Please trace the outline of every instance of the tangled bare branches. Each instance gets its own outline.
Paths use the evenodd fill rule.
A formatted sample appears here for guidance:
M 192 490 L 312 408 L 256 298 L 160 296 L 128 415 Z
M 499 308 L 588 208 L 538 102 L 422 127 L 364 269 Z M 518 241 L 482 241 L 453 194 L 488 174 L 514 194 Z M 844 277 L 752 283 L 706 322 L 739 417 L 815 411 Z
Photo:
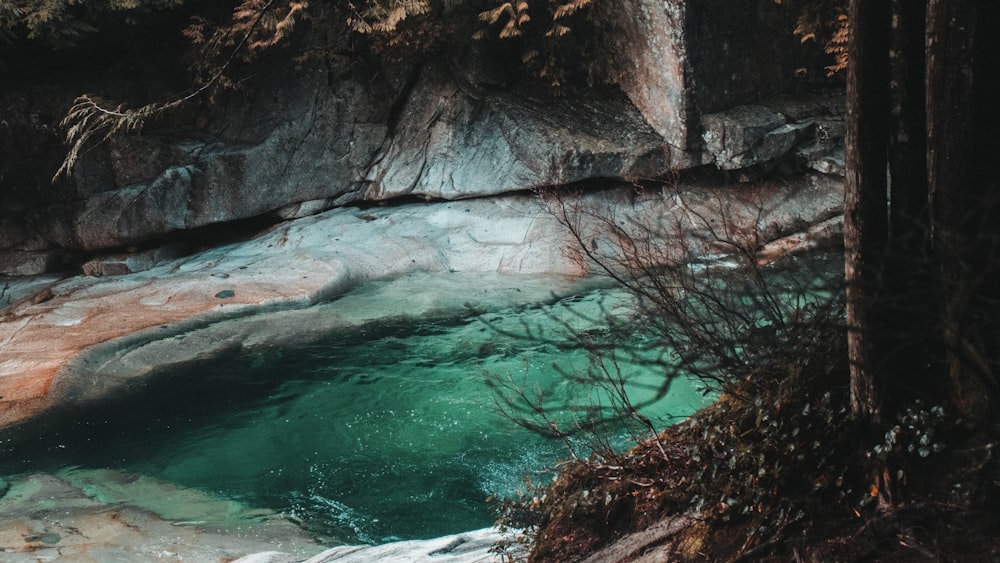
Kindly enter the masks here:
M 766 210 L 757 202 L 692 195 L 690 205 L 682 195 L 645 194 L 646 203 L 659 199 L 659 205 L 643 207 L 640 202 L 623 214 L 620 206 L 595 207 L 579 194 L 552 191 L 541 194 L 551 211 L 575 241 L 576 259 L 590 271 L 608 277 L 632 299 L 626 306 L 607 307 L 583 324 L 563 320 L 559 336 L 538 334 L 525 326 L 524 335 L 533 340 L 587 352 L 587 366 L 552 366 L 568 385 L 585 390 L 560 401 L 517 378 L 493 376 L 489 379 L 501 411 L 526 428 L 567 441 L 569 436 L 586 433 L 591 450 L 611 458 L 613 449 L 606 436 L 611 428 L 627 422 L 654 440 L 667 421 L 650 419 L 644 411 L 664 398 L 676 382 L 696 380 L 706 393 L 719 392 L 737 400 L 751 401 L 746 392 L 795 370 L 799 359 L 821 346 L 830 326 L 842 324 L 836 277 L 811 270 L 761 266 L 756 252 L 764 246 L 761 224 Z M 666 209 L 663 198 L 675 198 L 667 214 L 649 211 Z
M 626 216 L 605 210 L 597 212 L 575 204 L 574 199 L 554 193 L 547 195 L 551 210 L 576 240 L 581 259 L 593 270 L 609 277 L 637 299 L 637 309 L 646 329 L 657 336 L 679 369 L 719 386 L 719 390 L 731 392 L 729 382 L 750 379 L 779 357 L 794 356 L 800 328 L 829 313 L 832 287 L 808 271 L 805 276 L 760 265 L 756 255 L 766 242 L 762 238 L 764 207 L 758 202 L 718 194 L 689 205 L 684 195 L 664 196 L 674 198 L 673 213 L 658 217 Z

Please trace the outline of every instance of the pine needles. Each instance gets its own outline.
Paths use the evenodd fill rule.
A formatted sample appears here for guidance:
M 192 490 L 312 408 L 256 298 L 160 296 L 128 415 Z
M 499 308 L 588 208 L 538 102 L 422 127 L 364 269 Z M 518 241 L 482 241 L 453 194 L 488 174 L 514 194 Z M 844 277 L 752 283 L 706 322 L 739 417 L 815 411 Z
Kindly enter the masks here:
M 137 108 L 128 108 L 124 104 L 87 94 L 78 97 L 59 125 L 65 130 L 66 156 L 51 181 L 56 182 L 61 176 L 69 174 L 87 147 L 102 143 L 119 134 L 138 132 L 149 119 L 160 116 L 200 96 L 220 88 L 234 87 L 233 83 L 226 78 L 226 70 L 237 60 L 250 61 L 259 51 L 272 47 L 282 41 L 292 29 L 295 22 L 305 16 L 308 2 L 291 0 L 280 1 L 281 10 L 272 10 L 280 0 L 242 0 L 233 11 L 231 23 L 225 26 L 215 26 L 203 19 L 197 19 L 183 32 L 196 45 L 202 45 L 202 56 L 195 69 L 204 73 L 200 87 L 168 101 L 151 103 Z M 220 64 L 217 57 L 227 51 L 228 55 Z
M 146 119 L 164 112 L 183 103 L 184 98 L 165 103 L 149 104 L 136 109 L 127 109 L 124 105 L 109 101 L 96 96 L 83 95 L 76 98 L 73 105 L 59 125 L 66 130 L 65 141 L 68 147 L 64 160 L 52 179 L 54 184 L 62 175 L 69 175 L 85 148 L 95 138 L 99 139 L 98 143 L 103 142 L 120 133 L 136 132 L 141 129 Z

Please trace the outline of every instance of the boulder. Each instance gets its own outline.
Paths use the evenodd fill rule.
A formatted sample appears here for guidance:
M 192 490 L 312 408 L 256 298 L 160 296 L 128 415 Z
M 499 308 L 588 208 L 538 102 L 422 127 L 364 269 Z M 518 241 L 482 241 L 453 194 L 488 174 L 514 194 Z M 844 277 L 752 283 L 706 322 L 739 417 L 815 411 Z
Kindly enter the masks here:
M 795 130 L 790 130 L 783 115 L 762 106 L 754 105 L 745 105 L 715 114 L 702 116 L 704 150 L 706 154 L 705 160 L 713 163 L 722 170 L 732 170 L 742 168 L 780 156 L 790 149 L 794 140 Z
M 149 270 L 156 266 L 180 257 L 185 253 L 186 247 L 178 242 L 149 249 L 120 253 L 105 254 L 95 257 L 82 264 L 81 271 L 84 276 L 104 276 L 121 275 Z
M 365 199 L 382 200 L 411 195 L 434 199 L 457 199 L 486 196 L 540 187 L 561 185 L 596 178 L 638 179 L 658 177 L 670 171 L 670 159 L 661 140 L 627 101 L 613 97 L 590 99 L 571 97 L 545 99 L 512 93 L 488 94 L 452 79 L 440 69 L 427 71 L 406 101 L 399 120 L 370 169 Z
M 285 551 L 285 561 L 300 561 L 324 550 L 290 520 L 271 511 L 251 508 L 137 474 L 103 470 L 67 469 L 55 475 L 32 473 L 12 477 L 0 508 L 0 549 L 5 563 L 30 563 L 53 560 L 90 561 L 231 561 L 245 555 L 262 552 L 279 544 Z M 187 520 L 177 520 L 178 510 L 182 510 Z
M 701 117 L 703 149 L 703 162 L 712 164 L 720 170 L 739 170 L 774 163 L 793 153 L 804 166 L 825 173 L 838 174 L 838 169 L 829 162 L 836 159 L 838 148 L 845 132 L 843 117 L 843 98 L 838 94 L 818 94 L 795 97 L 779 97 L 756 104 L 737 106 L 718 113 L 706 114 Z
M 0 252 L 0 276 L 34 276 L 58 269 L 63 263 L 63 253 L 57 249 L 38 251 L 23 251 L 19 250 Z
M 801 147 L 796 151 L 796 155 L 799 160 L 805 163 L 807 167 L 820 173 L 843 177 L 845 173 L 845 149 L 842 144 L 829 142 L 818 141 Z
M 383 120 L 389 109 L 370 90 L 384 85 L 363 86 L 361 79 L 341 81 L 329 86 L 324 68 L 310 68 L 294 79 L 273 78 L 279 86 L 263 85 L 249 100 L 227 106 L 214 125 L 220 132 L 212 135 L 205 131 L 162 131 L 113 139 L 104 150 L 96 151 L 83 160 L 74 175 L 80 197 L 70 212 L 70 229 L 44 233 L 45 238 L 61 246 L 89 250 L 106 249 L 136 244 L 170 233 L 254 217 L 308 201 L 326 201 L 331 205 L 360 199 L 360 184 L 367 174 L 367 166 L 382 145 L 388 128 Z M 57 222 L 50 220 L 34 223 L 40 229 Z M 377 122 L 363 121 L 373 115 Z

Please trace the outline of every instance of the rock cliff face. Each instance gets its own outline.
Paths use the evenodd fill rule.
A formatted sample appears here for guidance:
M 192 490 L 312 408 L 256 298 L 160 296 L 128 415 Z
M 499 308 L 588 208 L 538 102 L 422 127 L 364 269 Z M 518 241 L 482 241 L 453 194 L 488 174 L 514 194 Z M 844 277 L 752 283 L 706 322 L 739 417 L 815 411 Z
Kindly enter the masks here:
M 324 70 L 302 71 L 303 79 L 275 79 L 283 85 L 271 93 L 275 104 L 266 110 L 244 109 L 237 119 L 253 119 L 263 110 L 275 125 L 236 138 L 199 132 L 149 131 L 141 137 L 118 138 L 88 155 L 73 175 L 79 199 L 56 203 L 5 222 L 2 235 L 10 252 L 39 252 L 56 248 L 89 251 L 137 245 L 173 233 L 274 213 L 277 218 L 290 218 L 353 202 L 415 196 L 430 199 L 458 199 L 493 195 L 596 178 L 653 178 L 669 171 L 661 140 L 623 98 L 542 100 L 508 93 L 492 94 L 454 78 L 439 64 L 413 71 L 412 85 L 397 97 L 398 113 L 388 120 L 386 107 L 373 107 L 379 85 L 354 77 L 328 86 Z M 7 273 L 36 273 L 48 265 L 25 256 L 19 265 L 8 256 Z M 224 125 L 226 129 L 247 129 L 240 123 Z
M 608 19 L 606 37 L 621 58 L 623 95 L 607 90 L 571 91 L 554 98 L 526 84 L 497 87 L 480 57 L 411 57 L 404 61 L 367 61 L 345 66 L 313 59 L 294 69 L 283 60 L 260 65 L 257 79 L 218 105 L 209 117 L 177 116 L 172 123 L 147 127 L 141 135 L 119 137 L 91 149 L 78 164 L 71 179 L 47 191 L 43 188 L 58 153 L 56 123 L 75 91 L 63 90 L 64 102 L 34 109 L 31 95 L 14 92 L 0 99 L 7 136 L 0 136 L 3 151 L 32 159 L 23 166 L 38 166 L 35 176 L 9 173 L 0 237 L 0 274 L 26 275 L 77 268 L 92 255 L 161 245 L 187 232 L 202 237 L 201 228 L 252 219 L 272 223 L 351 203 L 413 197 L 455 200 L 598 179 L 638 180 L 659 178 L 681 168 L 713 164 L 722 170 L 744 170 L 783 160 L 797 147 L 816 139 L 819 120 L 836 119 L 837 100 L 811 104 L 814 111 L 792 115 L 761 100 L 795 85 L 787 16 L 764 0 L 734 14 L 708 6 L 628 0 Z M 22 123 L 21 135 L 11 136 L 9 123 Z M 21 150 L 26 142 L 47 152 Z M 824 136 L 828 148 L 836 145 L 836 136 Z
M 809 72 L 808 56 L 789 31 L 795 27 L 795 13 L 772 2 L 746 2 L 738 5 L 722 0 L 691 2 L 680 0 L 628 0 L 613 4 L 607 15 L 609 40 L 621 55 L 622 90 L 674 152 L 674 166 L 699 165 L 697 154 L 702 146 L 699 117 L 789 91 L 797 86 L 796 72 Z

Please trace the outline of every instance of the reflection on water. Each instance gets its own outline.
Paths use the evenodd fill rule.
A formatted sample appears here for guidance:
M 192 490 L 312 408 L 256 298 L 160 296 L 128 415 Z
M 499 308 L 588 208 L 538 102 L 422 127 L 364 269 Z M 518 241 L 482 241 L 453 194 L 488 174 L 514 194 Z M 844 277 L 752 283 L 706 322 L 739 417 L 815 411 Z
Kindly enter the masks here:
M 383 327 L 347 337 L 338 334 L 304 347 L 215 361 L 145 384 L 130 397 L 91 414 L 51 421 L 34 429 L 36 437 L 13 446 L 8 439 L 2 471 L 9 473 L 31 470 L 56 471 L 64 467 L 107 468 L 132 472 L 207 491 L 229 500 L 291 513 L 322 538 L 344 541 L 381 542 L 391 539 L 431 537 L 488 526 L 495 520 L 486 496 L 517 491 L 525 476 L 549 467 L 566 454 L 561 443 L 537 437 L 498 415 L 484 380 L 485 373 L 516 375 L 556 396 L 575 392 L 552 366 L 558 364 L 565 370 L 582 369 L 588 361 L 583 353 L 536 340 L 523 340 L 497 332 L 533 330 L 549 337 L 567 322 L 582 330 L 596 327 L 607 309 L 629 310 L 623 295 L 601 289 L 553 307 L 528 309 L 415 327 Z M 694 382 L 683 382 L 648 413 L 666 423 L 666 416 L 685 416 L 708 401 Z M 551 311 L 560 311 L 562 322 L 552 319 Z

